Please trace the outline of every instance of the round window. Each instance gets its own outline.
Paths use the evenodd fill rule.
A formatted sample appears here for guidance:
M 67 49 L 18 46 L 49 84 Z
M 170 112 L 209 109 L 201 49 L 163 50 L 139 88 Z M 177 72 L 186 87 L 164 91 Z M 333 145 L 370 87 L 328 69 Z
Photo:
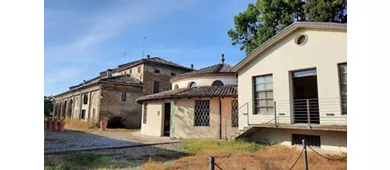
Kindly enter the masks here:
M 297 35 L 296 41 L 295 39 L 296 44 L 301 45 L 305 44 L 307 40 L 307 36 L 303 34 L 298 36 Z

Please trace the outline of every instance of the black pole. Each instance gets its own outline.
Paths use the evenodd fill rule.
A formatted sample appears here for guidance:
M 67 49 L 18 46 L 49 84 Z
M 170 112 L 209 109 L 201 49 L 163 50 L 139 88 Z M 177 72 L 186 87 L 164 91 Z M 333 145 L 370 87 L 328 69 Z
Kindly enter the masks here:
M 304 154 L 304 166 L 305 168 L 303 169 L 308 170 L 308 161 L 306 146 L 304 138 L 302 141 Z
M 210 170 L 214 170 L 214 157 L 210 156 L 209 159 L 209 168 Z

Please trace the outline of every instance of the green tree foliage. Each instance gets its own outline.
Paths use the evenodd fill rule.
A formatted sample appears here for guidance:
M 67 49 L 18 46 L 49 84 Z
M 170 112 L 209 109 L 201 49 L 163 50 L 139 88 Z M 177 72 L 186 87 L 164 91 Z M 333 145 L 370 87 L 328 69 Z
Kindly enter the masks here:
M 248 54 L 260 45 L 292 23 L 296 21 L 328 22 L 339 22 L 346 23 L 346 0 L 309 0 L 305 1 L 301 0 L 257 0 L 255 4 L 249 3 L 247 8 L 244 12 L 240 13 L 234 17 L 235 29 L 231 29 L 228 31 L 228 35 L 232 40 L 232 44 L 234 45 L 241 44 L 240 50 L 245 50 L 247 54 Z
M 346 23 L 347 21 L 347 16 L 346 12 L 347 8 L 347 1 L 345 0 L 308 0 L 306 4 L 304 6 L 304 11 L 307 17 L 308 21 L 317 22 L 335 22 Z
M 51 96 L 44 96 L 44 115 L 46 116 L 50 115 L 48 114 L 53 111 L 53 106 L 54 98 Z

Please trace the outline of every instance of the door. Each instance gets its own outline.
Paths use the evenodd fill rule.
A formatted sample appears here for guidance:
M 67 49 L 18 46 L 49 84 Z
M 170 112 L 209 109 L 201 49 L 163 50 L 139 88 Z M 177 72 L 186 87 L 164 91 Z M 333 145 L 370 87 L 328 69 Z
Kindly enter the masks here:
M 294 100 L 293 98 L 294 108 L 294 123 L 306 123 L 319 124 L 320 122 L 319 108 L 318 97 L 317 78 L 316 69 L 311 69 L 313 70 L 308 70 L 293 72 L 293 94 Z
M 163 136 L 170 136 L 170 122 L 171 104 L 169 103 L 165 103 L 164 106 L 164 131 Z

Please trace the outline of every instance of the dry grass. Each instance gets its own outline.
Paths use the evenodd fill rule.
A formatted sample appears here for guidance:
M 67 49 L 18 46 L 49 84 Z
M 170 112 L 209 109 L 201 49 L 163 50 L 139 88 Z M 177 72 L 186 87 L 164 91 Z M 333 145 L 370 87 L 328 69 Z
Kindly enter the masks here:
M 97 126 L 98 122 L 93 120 L 94 119 L 90 119 L 84 120 L 74 119 L 66 118 L 65 121 L 65 126 L 66 128 L 79 129 L 90 129 L 97 128 Z
M 193 153 L 196 155 L 181 158 L 174 162 L 168 165 L 157 162 L 150 162 L 143 165 L 142 169 L 156 169 L 156 167 L 168 167 L 170 169 L 195 169 L 200 170 L 209 168 L 209 156 L 214 156 L 216 164 L 225 170 L 236 169 L 244 169 L 248 170 L 252 169 L 269 170 L 269 169 L 276 170 L 281 170 L 290 169 L 292 165 L 299 155 L 301 150 L 300 149 L 281 146 L 271 146 L 267 147 L 260 145 L 256 147 L 253 146 L 258 144 L 231 141 L 227 142 L 208 140 L 203 140 L 195 142 L 191 141 L 189 144 L 185 144 L 183 149 Z M 347 164 L 346 160 L 342 161 L 329 161 L 317 155 L 313 152 L 308 152 L 309 164 L 309 169 L 324 170 L 336 170 L 347 169 Z M 303 154 L 293 169 L 304 169 L 303 158 Z M 336 158 L 340 158 L 340 155 L 326 155 L 329 157 Z M 202 142 L 204 143 L 204 148 L 190 150 L 194 148 L 199 148 Z

